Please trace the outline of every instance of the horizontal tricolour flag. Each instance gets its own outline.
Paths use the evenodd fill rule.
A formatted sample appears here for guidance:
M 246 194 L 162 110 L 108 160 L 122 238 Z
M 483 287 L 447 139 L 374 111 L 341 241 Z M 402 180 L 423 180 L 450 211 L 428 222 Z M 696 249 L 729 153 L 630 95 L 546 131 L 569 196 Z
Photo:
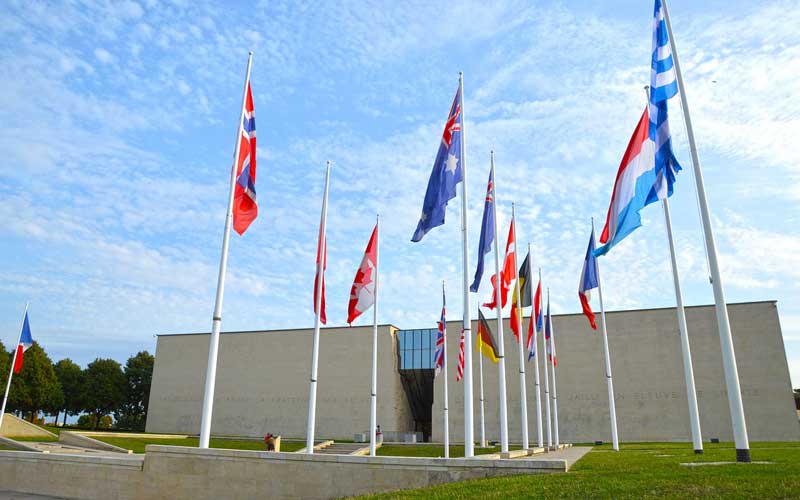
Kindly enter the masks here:
M 530 253 L 528 253 L 518 271 L 517 278 L 519 281 L 519 288 L 521 304 L 522 308 L 531 306 L 530 293 L 531 286 L 529 277 L 530 271 Z M 519 319 L 522 315 L 517 310 L 517 296 L 515 292 L 512 297 L 512 305 L 510 315 L 510 326 L 516 337 L 520 336 L 520 327 L 518 323 Z
M 480 308 L 479 310 L 478 334 L 476 336 L 476 349 L 494 363 L 499 363 L 499 356 L 496 347 L 496 343 L 488 323 Z
M 16 349 L 13 365 L 13 372 L 18 373 L 22 368 L 23 364 L 24 352 L 28 350 L 33 345 L 33 341 L 30 330 L 28 315 L 27 311 L 26 311 L 20 336 L 19 344 Z
M 634 230 L 641 226 L 640 210 L 650 203 L 649 196 L 656 180 L 654 160 L 654 144 L 649 135 L 649 119 L 646 107 L 630 140 L 619 167 L 608 211 L 606 223 L 600 238 L 600 242 L 606 244 L 595 251 L 595 255 L 599 256 L 605 254 L 614 246 Z
M 598 286 L 596 255 L 594 255 L 595 246 L 594 235 L 594 230 L 592 230 L 588 247 L 587 249 L 578 291 L 583 313 L 587 317 L 592 328 L 596 330 L 596 324 L 595 317 L 590 304 L 590 291 Z

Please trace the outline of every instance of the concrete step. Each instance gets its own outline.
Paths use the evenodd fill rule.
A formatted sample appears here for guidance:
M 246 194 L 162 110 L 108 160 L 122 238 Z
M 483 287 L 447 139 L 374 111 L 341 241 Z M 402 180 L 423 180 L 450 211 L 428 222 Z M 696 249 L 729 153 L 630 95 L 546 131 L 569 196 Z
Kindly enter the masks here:
M 363 448 L 366 445 L 359 443 L 336 443 L 337 442 L 327 447 L 320 450 L 316 450 L 314 454 L 325 454 L 348 455 L 352 454 L 357 451 Z

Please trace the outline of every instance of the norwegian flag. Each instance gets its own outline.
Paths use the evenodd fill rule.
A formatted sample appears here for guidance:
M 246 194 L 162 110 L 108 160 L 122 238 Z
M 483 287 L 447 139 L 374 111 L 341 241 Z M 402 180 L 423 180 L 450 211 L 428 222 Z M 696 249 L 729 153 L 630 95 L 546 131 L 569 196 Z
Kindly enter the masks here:
M 317 274 L 315 275 L 314 290 L 314 312 L 317 313 L 317 299 L 318 281 L 321 275 L 322 282 L 321 285 L 321 293 L 320 310 L 319 315 L 321 324 L 326 324 L 325 284 L 324 275 L 327 263 L 327 244 L 325 239 L 322 234 L 322 228 L 320 228 L 320 233 L 318 243 L 318 249 L 316 262 L 317 266 Z
M 460 348 L 457 368 L 456 379 L 457 382 L 463 378 L 464 366 L 464 350 L 465 342 L 464 331 L 462 328 L 460 339 Z
M 443 306 L 440 320 L 438 323 L 438 329 L 434 358 L 435 376 L 438 376 L 444 367 L 445 360 L 444 358 L 444 354 L 446 331 L 446 307 L 444 289 L 443 290 Z
M 24 352 L 28 350 L 33 344 L 33 342 L 30 330 L 28 315 L 27 311 L 26 311 L 20 336 L 18 345 L 15 353 L 13 365 L 13 373 L 19 373 L 22 368 L 23 362 Z
M 356 274 L 351 290 L 347 322 L 350 324 L 365 311 L 375 303 L 375 292 L 377 279 L 378 237 L 378 225 L 376 224 L 364 254 L 360 267 Z
M 255 184 L 256 180 L 256 134 L 255 115 L 250 83 L 248 79 L 247 84 L 239 151 L 236 168 L 236 179 L 233 210 L 233 228 L 241 236 L 258 215 Z

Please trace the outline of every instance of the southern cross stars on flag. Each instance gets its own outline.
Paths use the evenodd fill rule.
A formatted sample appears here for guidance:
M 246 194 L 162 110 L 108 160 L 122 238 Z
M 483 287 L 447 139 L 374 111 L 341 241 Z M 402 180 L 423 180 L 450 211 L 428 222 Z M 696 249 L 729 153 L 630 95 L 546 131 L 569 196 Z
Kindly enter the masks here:
M 256 178 L 256 134 L 255 115 L 251 90 L 250 81 L 248 80 L 246 90 L 246 95 L 241 137 L 236 169 L 236 180 L 233 211 L 233 228 L 241 236 L 257 217 L 258 211 L 255 186 Z
M 461 96 L 459 88 L 451 107 L 426 191 L 421 216 L 411 241 L 419 242 L 430 229 L 444 224 L 447 203 L 456 196 L 456 186 L 462 179 L 461 156 L 461 133 L 463 126 L 463 117 L 461 111 Z
M 446 321 L 446 307 L 444 289 L 443 292 L 443 304 L 441 318 L 438 324 L 438 330 L 435 349 L 434 358 L 435 376 L 438 376 L 444 366 L 445 361 L 444 356 Z

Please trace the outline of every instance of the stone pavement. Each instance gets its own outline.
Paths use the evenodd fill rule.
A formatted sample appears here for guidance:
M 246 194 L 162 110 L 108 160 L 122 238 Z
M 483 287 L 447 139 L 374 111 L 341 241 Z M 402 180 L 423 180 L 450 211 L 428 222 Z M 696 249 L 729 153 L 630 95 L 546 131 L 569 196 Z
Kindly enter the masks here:
M 539 454 L 527 457 L 515 459 L 513 460 L 532 460 L 555 459 L 561 459 L 566 460 L 568 469 L 572 467 L 574 463 L 580 459 L 590 451 L 592 450 L 592 446 L 573 446 L 556 451 L 545 453 L 547 454 Z

